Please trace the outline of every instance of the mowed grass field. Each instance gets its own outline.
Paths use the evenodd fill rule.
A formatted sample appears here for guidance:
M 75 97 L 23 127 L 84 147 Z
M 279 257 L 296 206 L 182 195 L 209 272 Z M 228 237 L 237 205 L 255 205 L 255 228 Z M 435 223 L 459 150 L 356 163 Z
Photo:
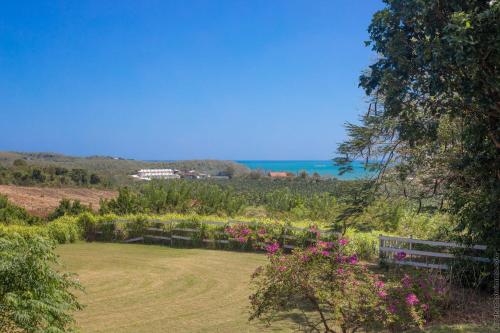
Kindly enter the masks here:
M 292 315 L 275 323 L 270 328 L 258 322 L 248 323 L 248 297 L 251 292 L 249 285 L 250 277 L 256 267 L 265 263 L 267 258 L 263 254 L 195 249 L 178 249 L 159 246 L 143 245 L 99 243 L 78 243 L 58 246 L 57 250 L 65 270 L 77 273 L 86 290 L 85 294 L 80 294 L 80 300 L 87 307 L 76 314 L 77 323 L 81 332 L 179 332 L 289 332 L 298 329 L 293 320 L 298 318 Z M 444 325 L 427 330 L 426 332 L 484 333 L 496 332 L 496 329 L 472 325 Z
M 201 249 L 175 249 L 159 246 L 98 243 L 78 243 L 59 246 L 57 250 L 65 270 L 77 273 L 81 282 L 86 287 L 86 293 L 81 295 L 80 300 L 87 307 L 76 315 L 77 323 L 82 332 L 243 332 L 290 331 L 293 326 L 292 321 L 279 323 L 270 329 L 259 323 L 248 323 L 248 298 L 250 294 L 249 281 L 254 269 L 266 261 L 266 257 L 262 254 L 207 250 Z

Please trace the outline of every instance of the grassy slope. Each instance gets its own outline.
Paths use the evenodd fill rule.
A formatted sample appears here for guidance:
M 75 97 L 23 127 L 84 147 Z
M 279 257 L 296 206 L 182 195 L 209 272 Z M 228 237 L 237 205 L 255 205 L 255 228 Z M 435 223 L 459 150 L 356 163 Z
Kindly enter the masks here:
M 31 214 L 38 216 L 46 216 L 57 207 L 62 199 L 80 200 L 84 205 L 92 205 L 92 208 L 96 210 L 99 208 L 99 202 L 101 198 L 106 199 L 114 198 L 117 194 L 116 191 L 77 187 L 54 188 L 46 187 L 29 187 L 10 185 L 0 185 L 0 194 L 5 195 L 9 198 L 9 201 L 16 205 L 25 208 Z
M 198 249 L 175 249 L 156 246 L 121 244 L 89 243 L 79 243 L 60 246 L 58 250 L 66 270 L 78 273 L 81 281 L 86 287 L 86 294 L 81 295 L 81 301 L 88 306 L 76 316 L 82 332 L 243 332 L 290 331 L 296 327 L 290 319 L 275 323 L 272 328 L 267 328 L 259 323 L 248 323 L 248 296 L 250 292 L 248 285 L 249 278 L 254 269 L 266 261 L 265 256 L 259 254 L 217 251 Z M 455 325 L 453 326 L 440 326 L 426 331 L 433 333 L 449 332 L 456 333 L 485 333 L 496 332 L 491 328 L 478 327 L 473 325 Z

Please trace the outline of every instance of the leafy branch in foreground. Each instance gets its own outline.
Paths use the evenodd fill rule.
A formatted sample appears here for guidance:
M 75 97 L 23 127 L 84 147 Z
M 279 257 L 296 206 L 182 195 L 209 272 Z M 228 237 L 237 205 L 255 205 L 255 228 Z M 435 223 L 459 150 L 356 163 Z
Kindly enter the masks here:
M 53 268 L 57 263 L 57 258 L 53 251 L 55 246 L 52 242 L 37 236 L 24 238 L 17 234 L 5 235 L 0 235 L 0 333 L 20 332 L 37 333 L 45 332 L 56 333 L 69 331 L 73 322 L 72 312 L 83 308 L 72 291 L 82 289 L 81 285 L 75 280 L 71 274 L 61 273 Z

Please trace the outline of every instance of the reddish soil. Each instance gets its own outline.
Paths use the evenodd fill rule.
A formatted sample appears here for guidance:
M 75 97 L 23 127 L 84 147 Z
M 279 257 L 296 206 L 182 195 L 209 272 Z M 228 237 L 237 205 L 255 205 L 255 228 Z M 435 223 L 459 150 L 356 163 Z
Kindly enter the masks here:
M 94 210 L 99 209 L 99 202 L 101 198 L 108 199 L 116 197 L 117 193 L 116 191 L 85 188 L 61 188 L 39 187 L 28 187 L 9 185 L 0 185 L 0 194 L 7 195 L 10 201 L 16 205 L 23 207 L 32 214 L 38 216 L 46 216 L 56 208 L 59 204 L 60 200 L 64 198 L 73 200 L 77 200 L 86 205 L 91 205 Z

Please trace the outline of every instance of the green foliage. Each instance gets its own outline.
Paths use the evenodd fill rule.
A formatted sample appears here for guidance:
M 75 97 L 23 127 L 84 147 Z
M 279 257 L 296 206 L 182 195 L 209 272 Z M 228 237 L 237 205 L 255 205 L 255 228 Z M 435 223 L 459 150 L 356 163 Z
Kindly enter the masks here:
M 18 234 L 26 238 L 41 237 L 54 241 L 61 244 L 73 242 L 82 238 L 82 231 L 77 222 L 77 217 L 64 216 L 46 224 L 30 225 L 26 223 L 14 224 L 7 225 L 0 223 L 0 234 L 11 235 Z
M 40 223 L 41 221 L 39 218 L 32 216 L 23 208 L 14 205 L 9 202 L 7 196 L 0 195 L 0 224 L 6 224 L 4 225 L 14 224 L 26 224 L 31 225 Z
M 345 248 L 345 252 L 348 254 L 356 254 L 360 259 L 372 261 L 378 259 L 378 246 L 379 241 L 378 237 L 380 232 L 376 231 L 366 232 L 360 232 L 353 228 L 348 228 L 344 235 L 349 241 Z
M 388 283 L 382 281 L 380 276 L 371 272 L 366 266 L 359 264 L 356 255 L 347 256 L 343 241 L 336 243 L 319 242 L 317 246 L 293 251 L 291 255 L 285 255 L 276 247 L 270 248 L 268 264 L 257 269 L 252 278 L 254 292 L 251 296 L 251 311 L 250 320 L 260 318 L 271 324 L 274 318 L 288 312 L 296 312 L 302 330 L 317 332 L 333 333 L 337 332 L 376 331 L 387 328 L 394 332 L 399 332 L 414 327 L 422 328 L 426 320 L 434 318 L 441 313 L 446 302 L 446 281 L 422 273 L 415 276 L 406 275 L 402 278 L 391 279 Z
M 53 333 L 69 331 L 73 323 L 72 312 L 82 308 L 73 292 L 82 288 L 72 275 L 61 273 L 55 269 L 57 258 L 53 251 L 55 247 L 53 243 L 38 236 L 25 238 L 17 234 L 4 234 L 0 229 L 0 333 L 21 332 L 36 333 L 49 332 Z
M 66 216 L 64 216 L 46 224 L 46 227 L 50 238 L 61 244 L 74 242 L 79 239 L 81 239 L 81 231 L 77 223 L 76 219 Z
M 17 167 L 25 167 L 27 166 L 27 162 L 25 160 L 21 159 L 16 159 L 15 161 L 14 159 L 13 165 Z
M 360 84 L 372 99 L 368 112 L 363 116 L 361 125 L 349 124 L 347 128 L 350 139 L 339 146 L 339 153 L 346 156 L 337 160 L 340 164 L 361 157 L 378 170 L 377 191 L 390 196 L 402 196 L 416 202 L 418 212 L 436 210 L 448 211 L 455 221 L 457 238 L 468 243 L 484 243 L 493 251 L 500 247 L 500 229 L 498 224 L 500 191 L 500 131 L 500 38 L 500 2 L 487 0 L 442 1 L 426 1 L 386 0 L 386 7 L 374 15 L 369 30 L 371 47 L 380 57 L 360 78 Z
M 120 189 L 119 194 L 117 198 L 101 202 L 100 213 L 113 213 L 121 215 L 136 213 L 152 213 L 157 214 L 169 212 L 208 214 L 228 215 L 231 216 L 235 215 L 243 209 L 243 200 L 231 190 L 225 189 L 213 184 L 199 182 L 185 181 L 176 181 L 160 182 L 152 181 L 142 188 L 140 192 L 136 193 L 127 188 Z
M 169 168 L 181 170 L 194 170 L 212 175 L 217 175 L 229 170 L 236 178 L 249 172 L 248 168 L 232 161 L 210 160 L 196 160 L 165 162 L 150 162 L 106 156 L 75 157 L 51 153 L 24 153 L 0 152 L 0 184 L 35 185 L 29 176 L 23 176 L 26 172 L 12 163 L 16 160 L 20 160 L 27 169 L 34 167 L 44 171 L 45 176 L 51 173 L 50 169 L 61 169 L 64 173 L 58 172 L 47 178 L 44 184 L 53 185 L 76 185 L 86 178 L 87 182 L 83 186 L 94 185 L 96 180 L 100 179 L 99 186 L 134 186 L 137 182 L 129 176 L 140 169 L 151 168 Z M 19 171 L 20 178 L 13 179 L 11 170 L 2 174 L 1 167 L 2 165 L 13 171 Z M 88 174 L 82 178 L 78 171 L 73 172 L 75 181 L 70 176 L 72 169 L 82 169 Z
M 47 185 L 58 186 L 63 185 L 86 186 L 94 185 L 93 186 L 107 185 L 109 183 L 106 179 L 105 181 L 97 174 L 93 173 L 89 176 L 87 171 L 83 169 L 68 169 L 61 167 L 52 165 L 42 166 L 29 165 L 23 160 L 19 160 L 24 162 L 24 164 L 14 163 L 11 167 L 5 168 L 0 167 L 0 184 L 10 184 L 26 186 L 37 185 Z
M 71 179 L 75 184 L 80 185 L 87 184 L 89 181 L 88 177 L 88 173 L 86 170 L 82 169 L 72 169 L 69 175 Z
M 92 210 L 86 206 L 81 204 L 79 200 L 72 201 L 68 199 L 62 199 L 59 204 L 59 205 L 48 217 L 49 220 L 53 220 L 65 215 L 73 215 L 73 216 L 81 214 L 84 212 L 89 212 Z

